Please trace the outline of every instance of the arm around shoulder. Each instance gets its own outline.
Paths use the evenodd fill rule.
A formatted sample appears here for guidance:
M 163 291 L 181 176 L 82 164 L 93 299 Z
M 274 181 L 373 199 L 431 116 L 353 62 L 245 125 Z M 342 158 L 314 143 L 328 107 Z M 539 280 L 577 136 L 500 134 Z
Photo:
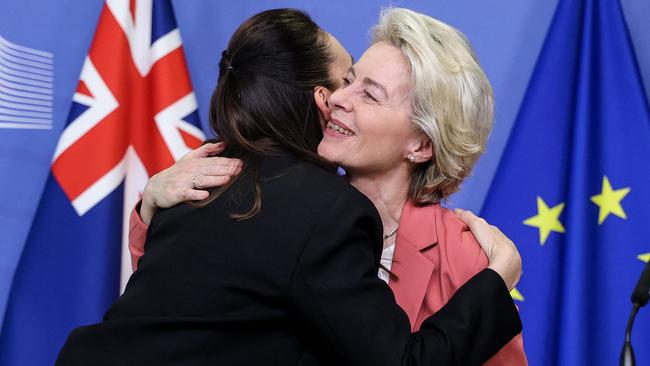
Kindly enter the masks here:
M 504 281 L 500 275 L 491 269 L 486 268 L 474 276 L 462 286 L 457 291 L 443 308 L 423 322 L 421 329 L 438 328 L 443 327 L 456 340 L 456 344 L 469 351 L 465 356 L 463 364 L 472 365 L 478 365 L 482 364 L 496 353 L 512 339 L 521 332 L 522 328 L 520 317 Z M 476 332 L 475 337 L 467 337 L 465 332 Z M 468 327 L 458 326 L 465 323 Z
M 334 351 L 344 364 L 398 365 L 457 365 L 480 364 L 490 357 L 521 330 L 521 322 L 502 279 L 491 270 L 485 270 L 463 286 L 447 305 L 424 323 L 420 332 L 411 334 L 407 316 L 397 304 L 388 286 L 377 277 L 378 257 L 381 250 L 381 226 L 376 211 L 370 202 L 356 192 L 352 194 L 341 194 L 322 216 L 305 247 L 295 270 L 292 287 L 292 299 L 301 318 L 326 346 L 328 351 Z

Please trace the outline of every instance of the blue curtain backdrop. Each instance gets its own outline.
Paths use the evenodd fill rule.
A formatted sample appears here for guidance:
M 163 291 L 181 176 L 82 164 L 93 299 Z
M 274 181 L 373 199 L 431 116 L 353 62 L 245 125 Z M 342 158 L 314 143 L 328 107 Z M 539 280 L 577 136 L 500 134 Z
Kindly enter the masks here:
M 101 0 L 84 1 L 68 0 L 0 0 L 0 114 L 4 117 L 6 77 L 2 69 L 17 47 L 28 47 L 45 62 L 51 57 L 52 67 L 48 87 L 52 102 L 38 116 L 51 124 L 49 129 L 0 128 L 0 329 L 3 329 L 6 306 L 14 290 L 14 275 L 23 263 L 46 258 L 53 253 L 73 263 L 82 263 L 86 256 L 102 254 L 90 246 L 87 253 L 69 251 L 68 239 L 56 225 L 48 230 L 33 226 L 47 218 L 36 216 L 37 207 L 57 205 L 61 192 L 44 195 L 55 148 L 70 112 L 72 100 L 84 59 L 88 52 L 103 4 Z M 496 125 L 488 145 L 488 152 L 481 160 L 473 176 L 452 200 L 452 204 L 478 211 L 481 207 L 526 91 L 548 30 L 558 1 L 488 1 L 460 0 L 456 1 L 404 0 L 395 4 L 429 14 L 455 26 L 464 32 L 472 42 L 494 88 L 496 97 Z M 218 57 L 238 24 L 260 10 L 277 7 L 296 7 L 308 11 L 319 24 L 336 36 L 357 59 L 368 45 L 368 29 L 376 20 L 380 8 L 395 3 L 387 0 L 363 1 L 332 0 L 324 2 L 291 0 L 253 1 L 198 0 L 194 1 L 172 0 L 173 8 L 183 40 L 190 74 L 198 102 L 200 120 L 205 124 L 209 97 L 216 82 Z M 624 17 L 618 19 L 627 23 L 633 45 L 644 84 L 650 86 L 650 2 L 643 0 L 622 0 Z M 72 316 L 87 319 L 97 318 L 105 310 L 94 304 L 80 313 L 75 310 L 93 296 L 93 304 L 108 302 L 117 294 L 118 270 L 107 269 L 80 273 L 91 283 L 97 283 L 97 293 L 85 299 L 70 299 L 71 304 L 57 304 L 50 310 L 60 314 L 62 323 Z M 565 360 L 565 348 L 574 344 L 559 342 L 558 331 L 540 340 L 531 336 L 524 339 L 533 364 L 552 364 Z M 632 226 L 633 217 L 631 203 L 639 198 L 640 188 L 630 181 L 622 181 L 613 174 L 605 171 L 613 191 L 627 187 L 631 188 L 621 205 L 628 218 L 624 220 L 611 213 L 602 223 L 603 227 L 616 220 Z M 526 258 L 526 273 L 521 289 L 525 300 L 519 304 L 525 317 L 532 293 L 525 287 L 529 280 L 540 279 L 533 286 L 555 286 L 557 291 L 573 291 L 576 286 L 557 287 L 561 272 L 548 270 L 549 277 L 536 276 Z M 535 214 L 537 207 L 536 200 L 523 217 L 511 217 L 498 224 L 512 234 L 505 226 L 512 220 L 534 235 L 540 230 L 521 223 Z M 595 263 L 604 273 L 613 273 L 622 268 L 638 274 L 642 262 L 633 257 L 631 261 L 609 269 L 600 262 Z M 616 350 L 623 331 L 592 322 L 592 333 L 612 334 Z M 640 362 L 643 345 L 636 337 L 649 324 L 645 308 L 639 315 L 635 336 Z M 87 219 L 100 218 L 121 209 L 103 201 Z M 559 299 L 545 313 L 558 317 L 579 316 L 568 312 L 583 304 L 576 303 L 560 312 Z M 45 261 L 48 265 L 27 276 L 57 277 L 56 265 Z M 596 208 L 590 197 L 602 191 L 603 177 L 599 181 L 589 183 L 587 202 Z M 581 353 L 592 351 L 595 364 L 606 364 L 596 358 L 599 342 L 593 344 L 584 343 Z M 580 42 L 571 43 L 572 38 L 565 41 L 561 60 L 576 50 Z M 627 294 L 636 279 L 619 280 L 615 285 Z M 571 230 L 566 216 L 571 207 L 568 201 L 560 219 L 569 237 Z M 560 94 L 567 92 L 564 80 L 556 76 L 553 91 Z M 46 301 L 51 294 L 43 292 L 26 299 L 35 304 Z M 598 51 L 616 56 L 613 61 L 620 70 L 624 59 L 608 49 Z M 642 166 L 647 157 L 630 155 L 631 165 Z M 543 249 L 553 248 L 552 243 L 560 234 L 552 230 Z M 29 365 L 38 363 L 4 361 L 0 353 L 0 365 Z M 36 318 L 16 319 L 39 330 Z M 33 350 L 52 349 L 57 345 L 33 343 Z M 517 241 L 527 258 L 526 248 L 531 242 L 530 238 Z M 580 267 L 561 262 L 563 271 L 577 271 Z M 575 323 L 563 323 L 572 332 L 585 329 Z M 71 212 L 63 211 L 49 218 L 64 220 Z M 9 341 L 0 332 L 0 347 L 10 347 Z M 39 242 L 40 247 L 24 248 L 28 239 Z M 551 209 L 561 202 L 550 199 L 546 203 Z M 635 132 L 634 137 L 650 143 L 647 137 Z M 610 311 L 626 315 L 626 307 Z M 119 233 L 101 235 L 108 240 L 112 234 L 118 241 Z M 629 245 L 648 245 L 648 241 L 637 242 Z M 565 293 L 562 298 L 570 299 L 573 293 Z M 640 247 L 639 255 L 650 251 Z M 542 151 L 553 153 L 550 145 Z M 547 199 L 541 191 L 533 193 Z M 118 262 L 113 256 L 107 262 Z M 42 332 L 50 332 L 44 324 Z M 590 271 L 581 276 L 593 276 Z M 599 314 L 598 308 L 589 310 Z
M 560 1 L 482 212 L 486 219 L 500 227 L 518 243 L 524 263 L 524 277 L 516 290 L 524 325 L 524 341 L 530 365 L 617 365 L 626 324 L 631 307 L 630 294 L 650 254 L 650 171 L 646 162 L 650 155 L 650 112 L 624 19 L 617 1 L 604 0 Z M 650 311 L 643 309 L 637 318 L 632 340 L 635 346 L 638 364 L 650 364 Z

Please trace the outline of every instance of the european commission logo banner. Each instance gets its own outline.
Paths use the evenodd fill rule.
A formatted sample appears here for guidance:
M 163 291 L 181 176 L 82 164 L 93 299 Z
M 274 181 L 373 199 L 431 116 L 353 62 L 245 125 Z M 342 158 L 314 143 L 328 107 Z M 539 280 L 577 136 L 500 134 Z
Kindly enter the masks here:
M 50 53 L 16 44 L 11 42 L 0 35 L 0 128 L 29 129 L 52 129 L 53 98 L 53 72 L 54 56 Z

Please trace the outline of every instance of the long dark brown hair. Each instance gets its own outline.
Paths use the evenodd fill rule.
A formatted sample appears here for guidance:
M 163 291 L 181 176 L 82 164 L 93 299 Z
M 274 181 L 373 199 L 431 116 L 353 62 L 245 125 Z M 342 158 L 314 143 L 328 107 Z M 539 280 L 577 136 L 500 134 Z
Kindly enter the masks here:
M 264 156 L 278 154 L 281 150 L 288 151 L 300 159 L 312 162 L 326 169 L 333 169 L 332 165 L 317 155 L 316 150 L 323 134 L 313 93 L 317 85 L 333 89 L 334 84 L 329 75 L 329 67 L 334 60 L 329 48 L 328 36 L 306 13 L 293 9 L 275 9 L 260 13 L 248 19 L 234 33 L 221 57 L 218 84 L 212 96 L 210 106 L 210 124 L 213 131 L 226 145 L 230 154 L 244 161 L 244 168 L 240 177 L 235 177 L 225 186 L 212 192 L 202 204 L 206 204 L 214 200 L 242 176 L 252 175 L 256 193 L 254 205 L 248 212 L 232 215 L 239 219 L 247 219 L 256 215 L 261 209 L 261 184 L 257 169 L 259 159 Z

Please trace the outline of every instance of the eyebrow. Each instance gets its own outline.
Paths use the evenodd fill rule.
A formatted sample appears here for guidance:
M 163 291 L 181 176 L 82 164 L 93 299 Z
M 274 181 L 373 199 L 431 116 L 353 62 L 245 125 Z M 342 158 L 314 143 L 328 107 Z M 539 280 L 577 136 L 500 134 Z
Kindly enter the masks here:
M 383 93 L 385 97 L 388 97 L 388 95 L 387 91 L 383 85 L 376 81 L 367 77 L 363 79 L 364 84 L 366 84 L 374 87 L 378 89 Z
M 388 93 L 386 89 L 383 85 L 376 81 L 370 78 L 367 77 L 362 80 L 364 84 L 372 86 L 378 89 L 383 93 L 386 98 L 388 97 Z M 348 71 L 356 78 L 356 72 L 354 65 L 350 67 Z

